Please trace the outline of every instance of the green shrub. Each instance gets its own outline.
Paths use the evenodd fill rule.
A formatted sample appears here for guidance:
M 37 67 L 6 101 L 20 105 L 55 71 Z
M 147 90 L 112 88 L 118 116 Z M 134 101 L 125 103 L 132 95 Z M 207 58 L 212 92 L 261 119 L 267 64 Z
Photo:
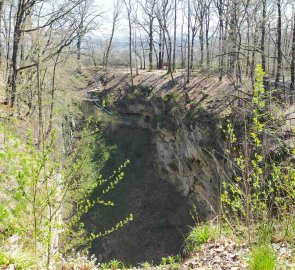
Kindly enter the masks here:
M 251 270 L 271 270 L 275 269 L 276 265 L 277 258 L 276 255 L 273 250 L 269 245 L 263 245 L 261 246 L 257 246 L 252 249 L 249 260 L 249 266 Z
M 227 178 L 222 184 L 223 188 L 221 196 L 223 218 L 236 227 L 240 224 L 247 226 L 247 234 L 249 243 L 257 240 L 264 244 L 269 242 L 274 230 L 272 225 L 274 217 L 279 220 L 287 216 L 290 216 L 294 210 L 295 194 L 295 170 L 292 161 L 295 156 L 295 150 L 290 147 L 289 156 L 283 155 L 276 161 L 273 157 L 275 151 L 269 150 L 279 141 L 280 131 L 277 127 L 277 116 L 268 104 L 268 92 L 264 89 L 263 82 L 263 77 L 266 75 L 259 64 L 256 73 L 256 82 L 252 91 L 252 100 L 242 108 L 244 114 L 245 109 L 249 112 L 243 119 L 239 119 L 236 123 L 232 121 L 233 117 L 229 117 L 225 131 L 227 144 L 226 151 L 227 159 L 233 164 L 229 165 L 234 168 L 232 177 Z

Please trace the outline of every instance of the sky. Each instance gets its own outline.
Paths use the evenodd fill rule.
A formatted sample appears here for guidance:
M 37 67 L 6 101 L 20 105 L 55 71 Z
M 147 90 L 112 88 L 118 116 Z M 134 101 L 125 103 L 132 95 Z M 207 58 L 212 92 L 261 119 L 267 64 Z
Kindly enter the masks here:
M 107 38 L 110 36 L 112 24 L 112 20 L 113 4 L 115 0 L 95 0 L 96 5 L 99 12 L 103 12 L 103 16 L 102 23 L 99 29 L 95 34 L 102 38 Z M 128 21 L 124 18 L 120 20 L 120 24 L 116 32 L 115 33 L 115 38 L 121 38 L 127 35 L 128 33 L 127 22 Z M 125 13 L 125 9 L 121 11 Z

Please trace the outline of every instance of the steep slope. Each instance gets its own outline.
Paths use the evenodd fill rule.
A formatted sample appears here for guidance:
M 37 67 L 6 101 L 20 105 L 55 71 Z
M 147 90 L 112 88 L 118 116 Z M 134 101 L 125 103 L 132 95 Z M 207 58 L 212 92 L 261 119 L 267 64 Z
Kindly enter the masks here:
M 218 211 L 218 194 L 221 171 L 224 167 L 222 159 L 216 160 L 216 153 L 222 154 L 222 142 L 221 133 L 217 126 L 220 120 L 217 112 L 222 102 L 218 95 L 209 96 L 202 90 L 216 87 L 217 83 L 214 79 L 206 78 L 194 80 L 188 90 L 179 95 L 182 75 L 175 79 L 179 81 L 175 86 L 169 84 L 162 74 L 145 73 L 137 78 L 136 85 L 130 88 L 126 74 L 113 75 L 107 83 L 101 84 L 105 79 L 101 78 L 91 86 L 82 107 L 85 115 L 98 116 L 101 122 L 102 135 L 97 142 L 98 147 L 97 154 L 102 153 L 105 149 L 109 149 L 106 160 L 101 157 L 96 160 L 103 163 L 102 172 L 107 176 L 118 166 L 127 159 L 131 160 L 131 164 L 126 174 L 126 178 L 110 198 L 117 203 L 117 210 L 99 209 L 94 209 L 86 217 L 87 230 L 92 231 L 99 231 L 105 229 L 130 212 L 134 213 L 135 221 L 116 233 L 94 242 L 92 251 L 103 260 L 119 259 L 125 262 L 137 263 L 145 261 L 158 261 L 164 256 L 179 253 L 183 245 L 185 234 L 192 223 L 190 212 L 194 206 L 199 220 L 210 217 Z M 211 109 L 205 108 L 202 103 L 206 98 Z M 190 92 L 191 102 L 186 101 L 185 93 Z M 194 87 L 200 87 L 200 93 L 193 92 Z M 225 87 L 221 85 L 220 89 L 224 91 Z M 166 88 L 170 91 L 163 94 Z

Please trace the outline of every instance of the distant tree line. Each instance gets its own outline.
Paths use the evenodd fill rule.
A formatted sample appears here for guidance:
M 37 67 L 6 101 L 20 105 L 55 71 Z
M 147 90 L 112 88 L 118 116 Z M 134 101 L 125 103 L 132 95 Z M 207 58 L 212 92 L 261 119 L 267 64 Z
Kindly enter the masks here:
M 250 78 L 254 85 L 255 77 L 255 67 L 260 62 L 266 73 L 265 83 L 270 77 L 278 84 L 283 81 L 289 81 L 292 95 L 294 94 L 295 80 L 294 70 L 295 62 L 295 2 L 291 0 L 265 0 L 259 1 L 247 0 L 121 0 L 114 3 L 114 10 L 118 10 L 118 6 L 125 6 L 127 17 L 129 22 L 130 56 L 129 62 L 134 58 L 139 59 L 141 68 L 150 70 L 167 68 L 168 73 L 172 75 L 177 68 L 186 69 L 188 82 L 192 70 L 199 69 L 212 70 L 217 72 L 220 80 L 227 76 L 239 85 Z M 119 17 L 114 15 L 113 25 L 117 25 Z M 112 40 L 115 29 L 114 26 L 110 41 Z M 137 66 L 133 64 L 130 68 Z

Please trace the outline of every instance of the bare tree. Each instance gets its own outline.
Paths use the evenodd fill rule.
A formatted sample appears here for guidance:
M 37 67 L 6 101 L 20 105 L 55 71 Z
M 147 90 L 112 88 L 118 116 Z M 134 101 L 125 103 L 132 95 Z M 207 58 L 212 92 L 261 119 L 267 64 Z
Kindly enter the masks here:
M 133 6 L 132 0 L 123 0 L 126 8 L 128 21 L 129 31 L 129 61 L 130 73 L 130 77 L 132 88 L 134 84 L 133 81 L 133 76 L 132 59 L 132 19 L 131 15 L 132 11 L 132 4 Z
M 155 11 L 157 0 L 140 0 L 139 3 L 144 14 L 147 18 L 144 18 L 144 23 L 140 23 L 140 25 L 148 35 L 148 40 L 149 40 L 148 44 L 149 48 L 149 70 L 153 70 L 153 61 L 154 41 L 154 23 L 156 16 Z
M 282 67 L 282 24 L 281 5 L 281 0 L 277 0 L 276 5 L 277 3 L 277 11 L 278 15 L 277 22 L 277 69 L 276 78 L 276 82 L 277 84 L 280 80 Z
M 121 7 L 121 2 L 120 0 L 116 0 L 118 1 L 114 2 L 113 9 L 113 15 L 112 24 L 111 35 L 107 45 L 107 48 L 104 54 L 103 59 L 103 65 L 106 71 L 107 71 L 109 58 L 110 53 L 116 29 L 117 29 L 120 18 L 120 14 L 122 6 Z

